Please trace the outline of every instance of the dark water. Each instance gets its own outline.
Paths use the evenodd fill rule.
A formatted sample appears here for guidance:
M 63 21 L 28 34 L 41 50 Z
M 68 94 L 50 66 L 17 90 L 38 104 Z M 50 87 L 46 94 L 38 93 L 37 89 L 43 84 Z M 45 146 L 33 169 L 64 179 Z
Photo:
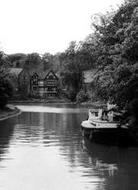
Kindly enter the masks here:
M 85 140 L 81 137 L 80 126 L 81 121 L 87 118 L 87 109 L 83 108 L 65 108 L 65 106 L 60 107 L 58 106 L 54 107 L 34 106 L 19 106 L 24 111 L 20 116 L 3 121 L 0 122 L 0 190 L 77 190 L 138 190 L 138 148 L 122 148 L 105 146 L 91 143 Z

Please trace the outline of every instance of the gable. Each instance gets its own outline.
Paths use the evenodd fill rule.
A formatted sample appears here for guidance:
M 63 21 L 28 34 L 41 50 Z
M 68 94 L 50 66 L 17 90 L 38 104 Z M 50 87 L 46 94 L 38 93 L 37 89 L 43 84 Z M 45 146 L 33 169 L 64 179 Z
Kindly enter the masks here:
M 45 76 L 45 80 L 58 80 L 58 78 L 53 71 L 49 71 L 47 75 Z
M 37 73 L 35 73 L 30 77 L 33 79 L 38 79 L 39 77 Z

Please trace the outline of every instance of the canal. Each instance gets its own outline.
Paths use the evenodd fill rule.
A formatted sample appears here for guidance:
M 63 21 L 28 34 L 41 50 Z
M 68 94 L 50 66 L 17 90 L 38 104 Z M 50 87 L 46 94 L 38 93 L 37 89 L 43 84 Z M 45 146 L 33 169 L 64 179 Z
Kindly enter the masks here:
M 92 143 L 83 139 L 81 135 L 80 126 L 81 121 L 87 118 L 87 108 L 75 106 L 60 105 L 46 106 L 41 105 L 35 106 L 20 105 L 22 106 L 18 106 L 22 111 L 21 115 L 0 122 L 0 190 L 78 190 L 134 190 L 138 190 L 138 148 L 131 147 L 127 148 L 121 148 L 96 144 Z

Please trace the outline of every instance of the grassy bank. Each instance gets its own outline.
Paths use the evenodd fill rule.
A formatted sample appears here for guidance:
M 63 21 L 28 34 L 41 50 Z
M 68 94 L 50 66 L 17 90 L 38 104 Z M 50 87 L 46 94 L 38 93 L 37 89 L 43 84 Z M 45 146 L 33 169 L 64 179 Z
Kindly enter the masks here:
M 3 120 L 7 119 L 11 117 L 13 117 L 21 113 L 21 111 L 17 108 L 11 105 L 7 105 L 5 108 L 1 109 L 0 110 L 0 121 Z

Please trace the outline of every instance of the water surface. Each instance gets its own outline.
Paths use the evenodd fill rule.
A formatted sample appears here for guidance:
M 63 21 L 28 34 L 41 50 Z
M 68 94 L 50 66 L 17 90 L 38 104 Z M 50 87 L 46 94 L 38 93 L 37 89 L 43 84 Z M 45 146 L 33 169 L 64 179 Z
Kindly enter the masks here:
M 138 190 L 138 149 L 133 147 L 127 148 L 120 148 L 111 146 L 107 146 L 95 144 L 83 139 L 80 130 L 80 125 L 81 121 L 87 118 L 87 109 L 75 106 L 64 105 L 42 106 L 28 106 L 23 105 L 19 106 L 22 110 L 22 114 L 16 117 L 0 122 L 0 190 L 80 190 Z

